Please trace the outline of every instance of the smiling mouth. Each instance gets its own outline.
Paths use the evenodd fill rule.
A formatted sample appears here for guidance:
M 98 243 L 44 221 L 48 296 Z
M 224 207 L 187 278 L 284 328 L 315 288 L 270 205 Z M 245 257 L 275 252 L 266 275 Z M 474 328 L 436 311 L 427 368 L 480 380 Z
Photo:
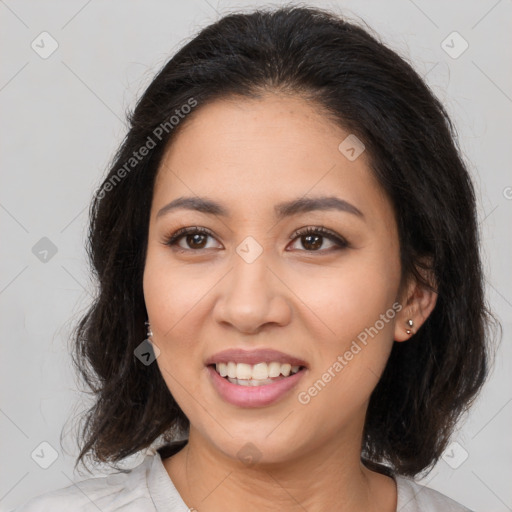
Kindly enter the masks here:
M 293 366 L 288 363 L 283 364 L 278 362 L 263 362 L 253 365 L 244 363 L 228 362 L 226 363 L 219 363 L 208 365 L 213 369 L 222 377 L 229 381 L 230 383 L 242 386 L 264 386 L 288 378 L 306 368 L 303 366 Z

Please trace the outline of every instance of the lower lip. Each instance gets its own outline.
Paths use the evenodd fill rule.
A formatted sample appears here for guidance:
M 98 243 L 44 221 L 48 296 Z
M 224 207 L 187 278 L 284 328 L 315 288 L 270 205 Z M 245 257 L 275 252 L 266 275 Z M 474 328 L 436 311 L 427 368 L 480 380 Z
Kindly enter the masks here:
M 259 386 L 244 386 L 230 383 L 226 378 L 221 377 L 213 367 L 209 366 L 207 368 L 214 386 L 217 391 L 224 400 L 234 405 L 241 407 L 261 407 L 269 405 L 279 400 L 299 382 L 306 370 L 302 369 L 298 372 L 286 378 L 277 381 L 273 383 Z

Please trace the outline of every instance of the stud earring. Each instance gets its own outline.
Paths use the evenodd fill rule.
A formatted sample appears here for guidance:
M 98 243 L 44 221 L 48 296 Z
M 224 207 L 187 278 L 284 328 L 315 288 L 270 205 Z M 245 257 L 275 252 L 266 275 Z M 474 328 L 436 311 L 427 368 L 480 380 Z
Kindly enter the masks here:
M 406 323 L 407 323 L 408 327 L 412 328 L 413 326 L 414 325 L 412 320 L 410 319 L 408 319 Z M 406 329 L 406 332 L 409 336 L 412 332 L 411 329 Z
M 147 339 L 149 340 L 150 337 L 154 335 L 153 334 L 150 327 L 150 323 L 151 322 L 147 321 L 145 323 L 147 330 Z

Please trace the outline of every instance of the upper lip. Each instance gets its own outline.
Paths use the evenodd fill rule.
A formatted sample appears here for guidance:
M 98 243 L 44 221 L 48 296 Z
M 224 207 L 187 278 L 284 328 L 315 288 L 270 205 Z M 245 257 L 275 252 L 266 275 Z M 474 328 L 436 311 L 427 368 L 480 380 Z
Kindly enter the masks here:
M 212 364 L 234 362 L 254 365 L 263 362 L 278 362 L 282 364 L 290 363 L 293 366 L 302 366 L 307 367 L 307 363 L 301 359 L 285 353 L 272 349 L 259 349 L 255 350 L 233 349 L 227 349 L 212 355 L 206 360 L 205 365 L 207 366 Z

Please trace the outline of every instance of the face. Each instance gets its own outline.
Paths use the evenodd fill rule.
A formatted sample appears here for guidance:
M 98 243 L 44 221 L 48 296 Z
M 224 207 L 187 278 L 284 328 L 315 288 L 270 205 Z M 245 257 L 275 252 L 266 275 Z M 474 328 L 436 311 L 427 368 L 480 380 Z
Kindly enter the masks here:
M 397 332 L 402 299 L 399 293 L 400 274 L 399 241 L 392 206 L 371 174 L 365 151 L 354 159 L 361 147 L 342 143 L 349 135 L 302 99 L 269 95 L 257 99 L 219 100 L 198 109 L 166 151 L 156 179 L 150 217 L 148 248 L 143 281 L 146 306 L 155 344 L 161 352 L 156 360 L 167 386 L 190 421 L 192 434 L 223 456 L 237 459 L 246 454 L 275 464 L 360 435 L 369 398 L 385 366 Z M 182 201 L 179 206 L 164 208 L 181 197 L 197 201 Z

